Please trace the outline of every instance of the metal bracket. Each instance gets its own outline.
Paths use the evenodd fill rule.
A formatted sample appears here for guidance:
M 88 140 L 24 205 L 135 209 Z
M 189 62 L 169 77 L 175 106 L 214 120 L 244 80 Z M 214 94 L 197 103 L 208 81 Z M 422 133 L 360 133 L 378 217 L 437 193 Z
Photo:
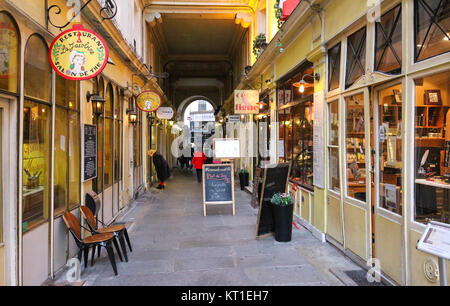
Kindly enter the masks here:
M 80 15 L 84 8 L 85 8 L 90 4 L 92 0 L 87 0 L 81 7 L 79 11 L 75 13 L 71 19 L 67 23 L 63 25 L 57 25 L 53 23 L 50 17 L 50 13 L 53 9 L 55 15 L 59 15 L 62 11 L 60 5 L 53 5 L 47 8 L 47 18 L 49 23 L 53 26 L 61 30 L 66 27 Z M 118 10 L 116 5 L 115 0 L 104 0 L 102 5 L 103 5 L 99 12 L 102 17 L 102 21 L 105 20 L 109 20 L 113 19 L 116 15 Z

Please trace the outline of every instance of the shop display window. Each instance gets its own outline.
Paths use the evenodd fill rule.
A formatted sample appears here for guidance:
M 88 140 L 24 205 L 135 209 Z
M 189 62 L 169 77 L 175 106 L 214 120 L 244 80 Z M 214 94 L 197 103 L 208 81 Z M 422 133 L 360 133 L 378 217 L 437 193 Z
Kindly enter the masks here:
M 114 171 L 114 181 L 115 183 L 119 182 L 122 178 L 122 137 L 123 125 L 122 108 L 123 94 L 117 89 L 116 97 L 114 105 L 115 105 L 114 110 L 115 134 L 115 148 Z
M 47 220 L 49 216 L 50 181 L 51 134 L 51 108 L 49 105 L 37 103 L 25 98 L 23 112 L 23 163 L 22 186 L 22 212 L 23 230 L 26 231 L 35 225 Z
M 278 147 L 279 163 L 284 163 L 285 161 L 285 122 L 287 122 L 287 115 L 286 115 L 284 110 L 280 110 L 278 114 L 279 128 L 279 140 Z
M 415 42 L 415 61 L 418 62 L 450 51 L 450 5 L 448 1 L 436 0 L 414 0 Z
M 328 51 L 328 69 L 329 73 L 328 76 L 329 80 L 328 81 L 328 90 L 331 91 L 339 88 L 340 84 L 340 74 L 341 68 L 340 70 L 341 58 L 341 43 L 339 43 Z
M 450 106 L 450 99 L 449 95 L 450 89 L 450 71 L 418 79 L 415 79 L 415 102 L 416 110 L 415 119 L 416 123 L 415 136 L 415 221 L 426 223 L 430 219 L 446 223 L 450 223 Z
M 11 92 L 17 92 L 18 84 L 18 63 L 19 37 L 17 28 L 15 24 L 8 14 L 2 12 L 0 15 L 0 89 L 2 89 Z
M 44 40 L 36 34 L 30 37 L 25 48 L 24 69 L 24 92 L 25 96 L 36 99 L 49 102 L 51 101 L 52 83 L 52 70 L 48 58 L 48 48 Z
M 365 27 L 358 31 L 348 37 L 347 44 L 347 54 L 346 69 L 345 88 L 349 88 L 356 81 L 365 74 L 366 58 L 366 36 L 367 28 Z
M 380 17 L 380 22 L 376 22 L 376 31 L 375 35 L 376 39 L 375 44 L 375 70 L 386 73 L 395 74 L 401 73 L 402 63 L 402 8 L 400 4 Z
M 340 193 L 340 173 L 339 150 L 339 101 L 334 101 L 328 104 L 328 124 L 329 138 L 328 143 L 329 165 L 329 189 L 336 192 Z
M 365 168 L 366 158 L 365 149 L 366 143 L 365 132 L 364 109 L 364 94 L 358 94 L 356 95 L 345 98 L 346 108 L 346 147 L 347 191 L 348 196 L 363 202 L 366 202 L 366 172 Z
M 401 215 L 403 206 L 402 199 L 402 154 L 403 150 L 402 129 L 402 86 L 400 84 L 383 90 L 378 93 L 378 128 L 379 182 L 380 189 L 379 196 L 379 205 L 383 208 Z
M 98 117 L 94 117 L 93 124 L 97 126 L 97 145 L 98 143 L 97 156 L 98 161 L 97 168 L 97 177 L 93 181 L 93 190 L 98 194 L 103 192 L 103 158 L 104 144 L 103 146 L 104 140 L 104 119 L 102 114 Z M 104 83 L 103 78 L 100 77 L 97 81 L 97 78 L 94 85 L 94 92 L 98 92 L 100 97 L 104 97 Z
M 113 131 L 114 127 L 113 122 L 113 114 L 112 112 L 114 92 L 111 84 L 109 83 L 106 89 L 105 96 L 106 103 L 105 104 L 105 112 L 104 121 L 105 125 L 104 148 L 104 175 L 103 173 L 104 187 L 105 189 L 112 186 L 113 180 Z

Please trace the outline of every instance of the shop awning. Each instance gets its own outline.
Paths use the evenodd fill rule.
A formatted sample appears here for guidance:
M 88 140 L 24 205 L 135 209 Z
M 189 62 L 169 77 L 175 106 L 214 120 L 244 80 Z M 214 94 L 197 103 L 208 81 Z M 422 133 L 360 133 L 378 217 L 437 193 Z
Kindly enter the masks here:
M 284 21 L 288 18 L 298 5 L 300 2 L 300 0 L 285 0 L 283 3 L 283 7 L 282 20 Z

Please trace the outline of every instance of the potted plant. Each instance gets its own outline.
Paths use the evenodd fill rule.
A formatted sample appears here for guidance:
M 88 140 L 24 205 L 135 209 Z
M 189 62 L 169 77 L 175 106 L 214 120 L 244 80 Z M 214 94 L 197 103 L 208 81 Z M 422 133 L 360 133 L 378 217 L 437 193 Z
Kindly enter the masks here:
M 293 197 L 289 194 L 283 193 L 277 193 L 271 198 L 271 202 L 273 205 L 273 212 L 275 231 L 275 237 L 276 241 L 281 242 L 287 242 L 291 241 L 292 235 L 293 211 L 293 205 L 294 201 Z
M 266 36 L 264 33 L 261 33 L 256 36 L 253 42 L 253 54 L 257 57 L 259 57 L 264 51 L 267 47 Z
M 238 171 L 240 182 L 241 190 L 245 190 L 245 186 L 248 186 L 249 184 L 249 172 L 245 169 L 241 169 Z

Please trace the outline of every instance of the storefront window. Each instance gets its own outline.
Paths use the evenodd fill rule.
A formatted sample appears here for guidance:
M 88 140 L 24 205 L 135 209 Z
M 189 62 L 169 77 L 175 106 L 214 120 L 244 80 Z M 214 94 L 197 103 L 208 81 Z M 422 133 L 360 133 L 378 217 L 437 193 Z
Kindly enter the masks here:
M 450 71 L 415 80 L 415 98 L 416 110 L 415 119 L 416 123 L 415 148 L 415 220 L 424 223 L 429 219 L 433 219 L 445 223 L 450 223 L 450 110 L 449 90 L 450 78 Z
M 375 55 L 375 70 L 386 73 L 397 74 L 401 72 L 402 60 L 402 22 L 401 17 L 402 13 L 401 4 L 380 17 L 380 22 L 376 22 L 376 32 Z
M 112 106 L 114 102 L 113 100 L 114 92 L 111 84 L 108 84 L 105 94 L 106 94 L 105 99 L 106 100 L 105 107 L 105 115 L 104 122 L 105 126 L 104 147 L 104 188 L 108 188 L 112 185 L 113 177 L 113 127 L 114 129 L 113 121 Z
M 346 76 L 345 87 L 347 88 L 349 87 L 362 76 L 365 74 L 366 56 L 366 26 L 348 37 L 347 46 Z
M 347 191 L 347 195 L 352 198 L 365 202 L 366 200 L 366 192 L 365 149 L 366 142 L 365 135 L 364 110 L 364 94 L 359 94 L 345 98 L 346 106 L 346 147 Z
M 50 65 L 47 59 L 47 46 L 43 40 L 37 35 L 33 35 L 29 39 L 25 48 L 24 84 L 25 92 L 23 115 L 23 163 L 22 186 L 22 210 L 23 230 L 26 231 L 44 221 L 48 220 L 50 207 L 49 208 L 50 192 L 50 173 L 51 169 L 50 165 L 51 149 L 51 123 L 52 113 L 50 104 L 51 82 L 51 70 Z M 43 102 L 37 102 L 31 98 L 38 98 Z
M 284 110 L 280 111 L 279 111 L 278 117 L 279 123 L 279 140 L 278 147 L 279 163 L 284 163 L 285 161 L 285 124 L 287 117 Z
M 49 214 L 49 208 L 50 190 L 49 186 L 50 182 L 51 130 L 51 108 L 49 105 L 37 103 L 26 99 L 24 100 L 23 129 L 23 171 L 22 190 L 23 194 L 22 207 L 22 220 L 24 223 L 24 229 L 30 229 L 33 225 L 37 225 L 42 221 L 48 220 Z
M 379 168 L 379 175 L 380 197 L 379 202 L 381 207 L 401 215 L 402 213 L 402 152 L 403 148 L 402 135 L 402 86 L 398 85 L 386 89 L 379 92 L 378 97 L 378 126 Z
M 115 149 L 114 172 L 115 174 L 114 181 L 116 183 L 123 179 L 122 178 L 122 131 L 123 123 L 122 112 L 122 108 L 123 94 L 117 89 L 116 95 L 114 111 L 115 133 Z
M 329 75 L 328 85 L 329 89 L 327 90 L 331 91 L 339 88 L 340 84 L 340 74 L 341 68 L 340 70 L 341 56 L 341 43 L 339 43 L 339 44 L 335 46 L 328 51 L 328 63 Z
M 0 13 L 0 89 L 2 89 L 11 92 L 17 92 L 18 82 L 18 61 L 19 39 L 17 27 L 7 13 Z
M 328 121 L 329 139 L 328 143 L 329 159 L 329 189 L 339 193 L 340 191 L 340 173 L 339 150 L 339 101 L 334 101 L 328 104 Z
M 55 215 L 63 212 L 80 204 L 80 118 L 78 106 L 78 86 L 76 82 L 67 80 L 57 75 L 56 78 L 56 105 L 54 143 L 54 151 L 55 165 L 54 172 L 54 211 Z
M 102 114 L 94 119 L 94 122 L 97 126 L 97 140 L 98 144 L 97 155 L 98 155 L 97 176 L 93 181 L 93 190 L 98 194 L 103 192 L 103 160 L 104 144 L 103 146 L 104 140 L 104 119 Z M 100 97 L 104 97 L 104 83 L 103 78 L 99 77 L 98 82 L 95 82 L 95 86 L 94 91 L 98 92 Z
M 48 49 L 46 44 L 40 36 L 36 35 L 32 35 L 28 40 L 25 51 L 25 59 L 24 80 L 25 78 L 24 90 L 25 96 L 45 101 L 50 101 L 52 88 L 51 67 L 48 58 Z
M 416 62 L 424 60 L 450 51 L 450 15 L 449 2 L 440 0 L 415 0 L 414 3 L 415 37 L 415 58 Z
M 291 174 L 291 179 L 308 187 L 313 187 L 313 101 L 305 101 L 292 108 L 293 127 L 292 131 L 293 135 L 293 156 Z

